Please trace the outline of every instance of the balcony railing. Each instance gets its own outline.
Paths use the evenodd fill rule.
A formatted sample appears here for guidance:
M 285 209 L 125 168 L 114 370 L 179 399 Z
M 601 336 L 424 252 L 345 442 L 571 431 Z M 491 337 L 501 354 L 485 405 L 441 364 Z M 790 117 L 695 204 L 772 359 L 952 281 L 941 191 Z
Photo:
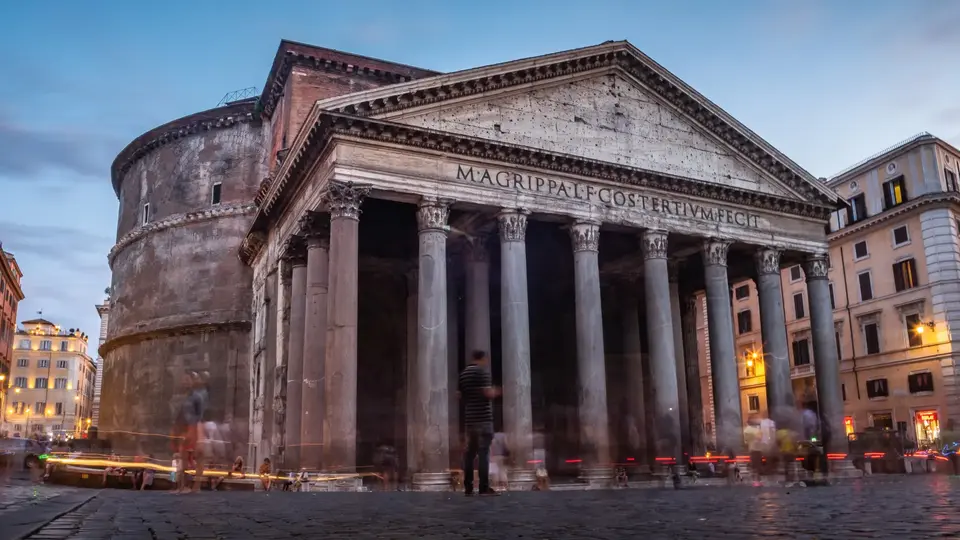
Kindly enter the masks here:
M 805 377 L 814 375 L 814 368 L 813 364 L 804 364 L 806 365 L 793 366 L 791 369 L 791 377 L 796 378 Z

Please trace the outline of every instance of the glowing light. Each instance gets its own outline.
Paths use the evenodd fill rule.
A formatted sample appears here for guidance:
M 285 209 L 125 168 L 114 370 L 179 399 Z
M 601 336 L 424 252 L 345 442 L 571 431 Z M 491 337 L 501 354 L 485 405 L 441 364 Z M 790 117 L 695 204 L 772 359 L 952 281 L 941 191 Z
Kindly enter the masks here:
M 20 388 L 18 387 L 19 388 L 15 388 L 15 393 L 20 393 Z
M 925 326 L 921 324 L 922 325 L 918 325 L 915 329 L 915 332 L 918 334 L 923 334 L 925 330 Z
M 747 359 L 746 366 L 749 367 L 753 367 L 754 363 L 752 359 L 748 360 Z
M 0 381 L 4 381 L 6 377 L 5 374 L 0 374 Z
M 758 358 L 758 354 L 757 352 L 753 352 L 751 356 L 752 358 L 752 359 L 756 360 Z

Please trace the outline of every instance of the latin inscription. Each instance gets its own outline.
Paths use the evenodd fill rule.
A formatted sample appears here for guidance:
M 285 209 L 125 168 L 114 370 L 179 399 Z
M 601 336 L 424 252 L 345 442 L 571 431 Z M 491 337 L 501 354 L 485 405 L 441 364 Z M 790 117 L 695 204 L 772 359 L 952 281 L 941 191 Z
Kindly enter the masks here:
M 758 228 L 758 216 L 747 212 L 721 208 L 645 194 L 633 190 L 599 186 L 571 181 L 548 178 L 508 171 L 483 169 L 458 165 L 457 180 L 494 187 L 538 194 L 543 194 L 607 206 L 640 210 L 675 217 L 699 219 L 705 221 L 730 224 L 748 228 Z

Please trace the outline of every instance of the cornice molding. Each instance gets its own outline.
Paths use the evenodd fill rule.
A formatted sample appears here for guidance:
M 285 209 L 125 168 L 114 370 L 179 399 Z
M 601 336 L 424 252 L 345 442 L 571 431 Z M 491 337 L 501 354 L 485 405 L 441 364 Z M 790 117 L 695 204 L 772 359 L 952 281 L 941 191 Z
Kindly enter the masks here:
M 832 242 L 864 231 L 882 223 L 902 216 L 918 208 L 926 206 L 949 204 L 955 204 L 960 205 L 960 193 L 952 192 L 939 192 L 924 195 L 876 215 L 870 217 L 853 225 L 845 227 L 828 235 L 827 241 Z
M 251 321 L 246 320 L 229 321 L 178 325 L 141 332 L 133 332 L 116 336 L 112 336 L 99 347 L 98 351 L 99 357 L 104 357 L 112 351 L 122 346 L 150 340 L 216 331 L 236 331 L 249 332 L 252 326 Z
M 108 253 L 108 262 L 111 268 L 117 255 L 125 248 L 149 234 L 175 227 L 232 216 L 238 216 L 255 213 L 257 207 L 252 204 L 237 204 L 233 205 L 223 205 L 200 211 L 173 215 L 158 221 L 149 223 L 133 230 L 121 237 Z
M 154 150 L 188 136 L 203 132 L 220 129 L 225 129 L 257 120 L 256 111 L 256 102 L 251 100 L 201 112 L 175 120 L 146 132 L 133 141 L 119 153 L 112 166 L 112 181 L 115 192 L 118 196 L 121 180 L 132 165 Z

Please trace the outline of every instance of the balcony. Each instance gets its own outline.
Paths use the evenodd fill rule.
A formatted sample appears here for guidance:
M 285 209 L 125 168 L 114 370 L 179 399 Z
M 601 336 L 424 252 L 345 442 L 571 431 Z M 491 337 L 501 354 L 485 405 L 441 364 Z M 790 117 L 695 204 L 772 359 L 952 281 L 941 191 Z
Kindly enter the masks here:
M 814 367 L 812 363 L 798 366 L 791 366 L 791 379 L 809 377 L 814 375 Z

